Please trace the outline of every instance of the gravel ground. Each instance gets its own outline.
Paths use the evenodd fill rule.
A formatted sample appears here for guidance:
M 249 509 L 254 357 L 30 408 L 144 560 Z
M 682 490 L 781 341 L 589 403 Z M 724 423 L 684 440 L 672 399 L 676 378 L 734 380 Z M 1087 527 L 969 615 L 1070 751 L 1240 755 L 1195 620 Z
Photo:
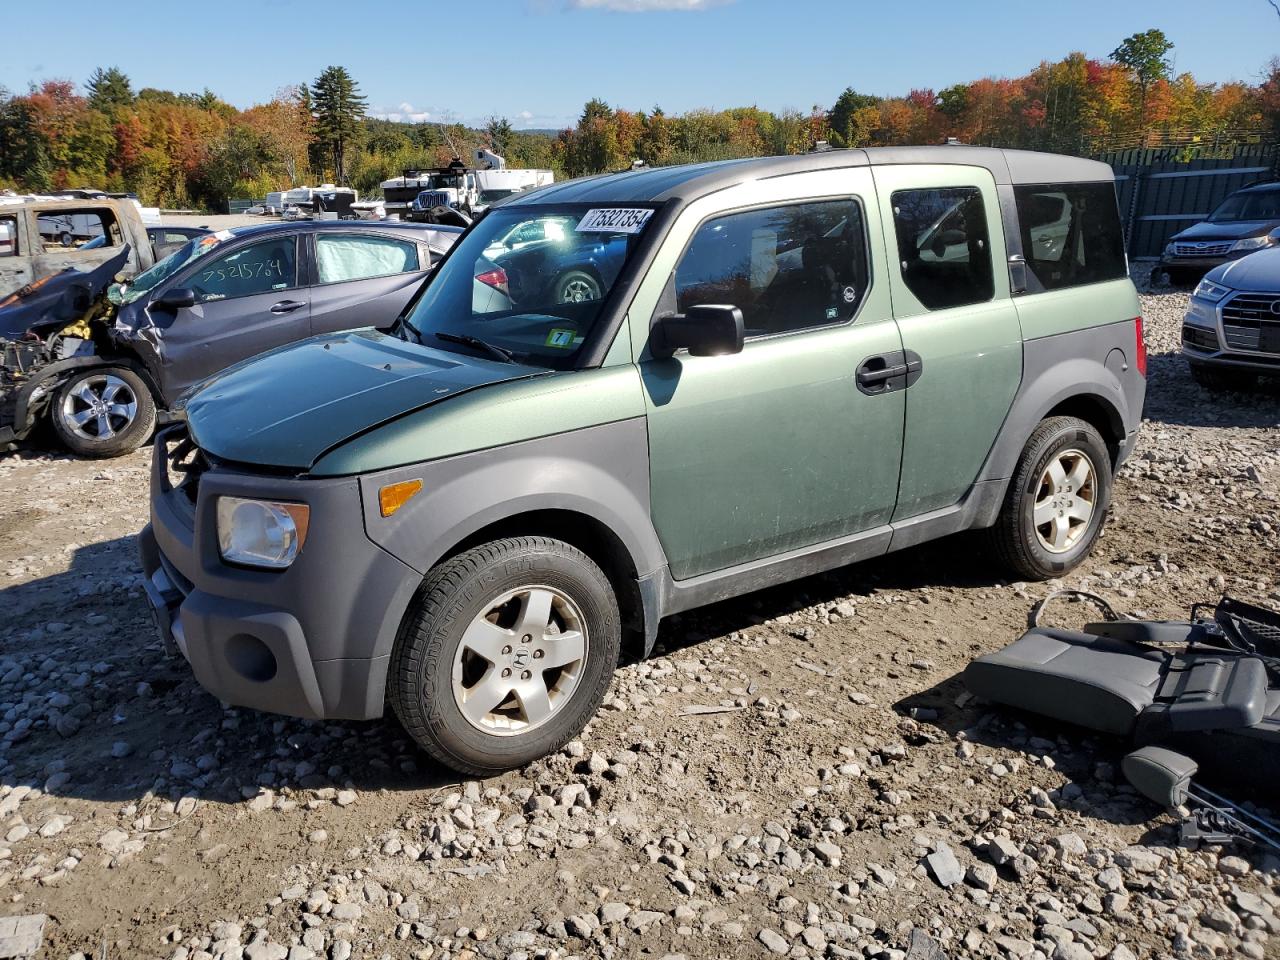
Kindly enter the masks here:
M 146 520 L 147 451 L 99 464 L 36 452 L 0 462 L 0 918 L 46 914 L 44 957 L 286 958 L 770 957 L 1002 957 L 1065 960 L 1279 955 L 1280 861 L 1245 848 L 1177 849 L 1173 821 L 1126 787 L 1118 774 L 1121 743 L 975 702 L 957 677 L 972 656 L 1001 647 L 1020 632 L 1029 605 L 1055 585 L 1005 583 L 962 536 L 666 621 L 655 659 L 622 667 L 601 715 L 562 753 L 491 781 L 465 781 L 427 761 L 394 722 L 311 723 L 221 707 L 155 641 L 139 584 L 133 536 Z M 1175 350 L 1186 293 L 1165 290 L 1143 297 L 1152 357 L 1147 419 L 1136 454 L 1117 479 L 1114 515 L 1095 555 L 1066 582 L 1103 593 L 1119 608 L 1172 617 L 1226 589 L 1246 599 L 1280 602 L 1280 398 L 1275 391 L 1214 398 L 1193 384 Z

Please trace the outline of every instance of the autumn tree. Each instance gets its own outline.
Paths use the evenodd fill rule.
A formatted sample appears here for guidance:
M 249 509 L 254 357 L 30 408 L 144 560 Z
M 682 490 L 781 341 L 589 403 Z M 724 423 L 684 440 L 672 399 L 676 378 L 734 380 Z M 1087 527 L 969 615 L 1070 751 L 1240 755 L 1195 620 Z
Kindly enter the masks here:
M 868 143 L 872 131 L 878 125 L 879 113 L 876 109 L 881 99 L 871 95 L 857 93 L 852 87 L 847 87 L 837 98 L 828 115 L 832 145 L 839 147 L 854 147 Z
M 347 183 L 346 165 L 347 150 L 359 137 L 361 119 L 365 116 L 366 98 L 360 94 L 357 84 L 345 68 L 338 66 L 330 66 L 324 70 L 311 87 L 311 98 L 317 139 L 327 145 L 332 160 L 335 182 Z

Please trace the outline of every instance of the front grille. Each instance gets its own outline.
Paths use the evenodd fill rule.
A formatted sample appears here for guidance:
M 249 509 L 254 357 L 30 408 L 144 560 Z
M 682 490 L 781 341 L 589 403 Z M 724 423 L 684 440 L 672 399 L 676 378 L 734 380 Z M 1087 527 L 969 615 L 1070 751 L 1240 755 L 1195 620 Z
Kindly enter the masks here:
M 1216 257 L 1226 255 L 1231 250 L 1232 241 L 1213 243 L 1174 243 L 1174 251 L 1177 256 L 1192 257 Z
M 1209 329 L 1188 324 L 1184 324 L 1182 328 L 1182 341 L 1198 349 L 1216 351 L 1219 346 L 1216 331 Z
M 1222 308 L 1223 331 L 1226 344 L 1229 349 L 1266 353 L 1280 354 L 1280 294 L 1257 294 L 1241 293 L 1233 296 Z
M 207 456 L 197 447 L 184 426 L 177 426 L 163 434 L 165 475 L 168 490 L 176 494 L 193 507 L 197 500 L 201 476 L 211 467 Z

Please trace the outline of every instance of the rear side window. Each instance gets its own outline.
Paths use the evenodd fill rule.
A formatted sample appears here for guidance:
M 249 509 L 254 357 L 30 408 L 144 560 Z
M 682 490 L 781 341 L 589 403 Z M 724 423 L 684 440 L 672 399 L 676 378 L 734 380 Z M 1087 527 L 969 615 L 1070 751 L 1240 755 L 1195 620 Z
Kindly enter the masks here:
M 677 309 L 682 312 L 698 304 L 731 304 L 742 309 L 747 336 L 761 336 L 845 322 L 853 318 L 867 293 L 869 274 L 865 225 L 861 207 L 856 200 L 843 199 L 757 209 L 714 218 L 699 226 L 675 273 Z
M 1123 236 L 1114 187 L 1110 182 L 1015 186 L 1015 194 L 1024 255 L 1029 269 L 1028 292 L 1033 293 L 1122 278 L 1127 275 Z
M 337 235 L 321 234 L 316 236 L 316 255 L 319 283 L 328 283 L 349 281 L 416 271 L 419 267 L 417 245 L 411 241 L 367 235 Z
M 94 246 L 116 246 L 122 242 L 119 229 L 111 213 L 103 210 L 81 210 L 70 208 L 65 210 L 45 211 L 37 213 L 37 228 L 45 251 L 54 251 L 80 248 L 92 241 L 97 241 Z
M 288 236 L 259 241 L 200 265 L 190 277 L 190 287 L 194 290 L 199 301 L 206 302 L 260 294 L 296 286 L 296 237 Z
M 18 241 L 16 218 L 11 216 L 0 217 L 0 257 L 9 257 L 16 256 L 20 253 Z
M 896 191 L 891 196 L 901 273 L 907 286 L 924 307 L 932 311 L 992 300 L 994 294 L 992 261 L 986 214 L 981 192 L 977 187 L 947 187 Z

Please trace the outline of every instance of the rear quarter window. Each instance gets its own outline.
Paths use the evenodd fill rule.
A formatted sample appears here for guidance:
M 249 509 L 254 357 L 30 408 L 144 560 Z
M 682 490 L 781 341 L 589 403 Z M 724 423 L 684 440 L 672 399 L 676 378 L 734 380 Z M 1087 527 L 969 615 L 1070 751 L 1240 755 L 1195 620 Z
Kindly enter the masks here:
M 1027 185 L 1015 186 L 1015 196 L 1024 256 L 1028 267 L 1027 294 L 1119 279 L 1128 276 L 1123 235 L 1113 183 L 1104 182 Z

